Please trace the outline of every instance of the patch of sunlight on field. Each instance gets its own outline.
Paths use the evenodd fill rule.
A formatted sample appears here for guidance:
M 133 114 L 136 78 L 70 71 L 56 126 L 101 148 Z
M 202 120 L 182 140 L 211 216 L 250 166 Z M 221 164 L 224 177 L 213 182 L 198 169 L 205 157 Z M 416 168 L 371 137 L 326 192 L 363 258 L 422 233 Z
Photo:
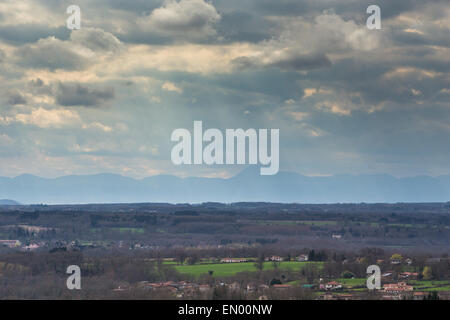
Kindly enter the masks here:
M 204 274 L 208 274 L 210 270 L 213 271 L 213 276 L 220 277 L 232 276 L 240 272 L 256 272 L 257 270 L 254 262 L 247 262 L 243 263 L 230 263 L 208 264 L 184 265 L 178 265 L 174 268 L 179 272 L 183 274 L 188 274 L 197 277 Z M 289 262 L 285 261 L 278 264 L 278 268 L 284 270 L 288 269 L 297 271 L 307 264 L 313 264 L 311 263 L 322 265 L 321 263 L 309 262 L 299 262 L 293 261 Z M 264 270 L 273 270 L 275 267 L 272 262 L 264 262 Z

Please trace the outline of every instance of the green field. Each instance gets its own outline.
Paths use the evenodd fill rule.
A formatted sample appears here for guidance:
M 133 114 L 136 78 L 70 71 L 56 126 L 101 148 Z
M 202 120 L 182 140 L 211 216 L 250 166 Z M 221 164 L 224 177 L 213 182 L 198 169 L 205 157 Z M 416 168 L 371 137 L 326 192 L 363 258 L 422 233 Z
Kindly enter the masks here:
M 183 265 L 179 265 L 175 266 L 175 269 L 182 274 L 186 274 L 191 275 L 195 277 L 206 274 L 210 271 L 214 271 L 213 276 L 220 277 L 232 276 L 240 272 L 256 272 L 257 270 L 254 262 L 245 262 L 243 263 L 231 263 L 209 264 Z M 297 262 L 293 261 L 289 262 L 281 262 L 277 265 L 279 269 L 290 270 L 300 270 L 304 266 L 309 263 L 310 264 L 316 262 Z M 264 270 L 271 270 L 275 268 L 272 262 L 264 262 Z
M 450 284 L 450 281 L 446 280 L 409 280 L 408 283 L 409 284 L 416 286 L 428 286 L 441 285 Z
M 338 221 L 317 220 L 261 220 L 257 222 L 262 225 L 276 225 L 285 226 L 304 225 L 322 226 L 331 225 L 336 225 Z
M 445 291 L 450 291 L 450 285 L 446 285 L 448 286 L 440 286 L 429 288 L 422 289 L 419 291 L 426 291 L 424 292 L 433 291 L 440 291 L 438 292 Z
M 430 281 L 421 280 L 423 281 L 413 280 L 415 281 L 408 281 L 408 285 L 409 284 L 414 286 L 414 290 L 421 291 L 450 291 L 450 281 L 447 280 L 437 281 L 428 280 Z
M 143 234 L 145 233 L 145 229 L 143 228 L 125 227 L 112 227 L 107 229 L 116 232 L 123 233 L 127 233 Z M 101 230 L 100 228 L 92 228 L 91 231 L 93 232 L 97 232 Z
M 111 230 L 118 231 L 122 233 L 128 232 L 132 233 L 141 234 L 145 233 L 145 230 L 142 228 L 123 227 L 122 227 L 117 227 L 119 228 L 111 228 Z
M 335 280 L 340 283 L 344 286 L 349 286 L 353 287 L 360 286 L 366 286 L 366 283 L 367 279 L 365 278 L 356 278 L 350 279 L 341 278 Z

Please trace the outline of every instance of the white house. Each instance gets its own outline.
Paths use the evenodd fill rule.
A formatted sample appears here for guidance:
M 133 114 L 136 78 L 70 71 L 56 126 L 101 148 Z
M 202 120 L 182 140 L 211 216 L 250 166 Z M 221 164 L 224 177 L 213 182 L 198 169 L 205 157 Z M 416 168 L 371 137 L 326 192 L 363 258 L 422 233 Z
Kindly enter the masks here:
M 298 260 L 299 262 L 303 262 L 308 261 L 308 255 L 306 254 L 301 254 L 300 256 L 299 254 Z

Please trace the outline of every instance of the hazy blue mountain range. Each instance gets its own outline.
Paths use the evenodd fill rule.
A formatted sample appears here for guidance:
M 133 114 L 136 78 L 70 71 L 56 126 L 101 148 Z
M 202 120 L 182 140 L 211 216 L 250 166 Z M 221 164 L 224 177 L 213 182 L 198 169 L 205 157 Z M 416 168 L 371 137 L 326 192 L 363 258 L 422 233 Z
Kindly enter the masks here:
M 5 199 L 0 199 L 0 205 L 19 205 L 21 204 L 13 200 Z
M 450 175 L 435 177 L 421 176 L 406 178 L 398 178 L 388 175 L 338 175 L 327 177 L 309 177 L 294 173 L 281 172 L 274 176 L 259 176 L 259 169 L 249 168 L 229 179 L 211 178 L 180 178 L 168 175 L 151 176 L 140 180 L 113 174 L 74 175 L 48 179 L 26 174 L 12 178 L 0 177 L 0 198 L 12 199 L 24 204 L 35 204 L 39 203 L 52 204 L 148 202 L 194 203 L 205 202 L 229 202 L 252 201 L 313 203 L 386 202 L 445 202 L 450 200 Z

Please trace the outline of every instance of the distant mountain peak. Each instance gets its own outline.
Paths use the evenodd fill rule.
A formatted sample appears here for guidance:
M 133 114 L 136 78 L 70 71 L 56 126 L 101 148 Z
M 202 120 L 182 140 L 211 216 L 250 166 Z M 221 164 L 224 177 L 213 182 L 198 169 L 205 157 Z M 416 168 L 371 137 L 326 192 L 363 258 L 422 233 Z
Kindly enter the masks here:
M 0 195 L 6 199 L 14 199 L 22 203 L 68 204 L 85 203 L 133 203 L 148 202 L 189 203 L 214 202 L 268 202 L 291 203 L 376 203 L 385 202 L 389 203 L 400 202 L 445 202 L 450 200 L 450 176 L 397 178 L 386 174 L 358 175 L 340 175 L 320 177 L 309 177 L 297 173 L 283 171 L 273 176 L 261 176 L 257 166 L 248 166 L 234 176 L 226 179 L 194 177 L 185 179 L 170 175 L 159 175 L 138 179 L 110 173 L 65 176 L 53 179 L 47 179 L 28 174 L 21 175 L 13 179 L 7 178 L 0 179 Z
M 21 205 L 21 204 L 13 200 L 7 199 L 0 199 L 0 205 Z

